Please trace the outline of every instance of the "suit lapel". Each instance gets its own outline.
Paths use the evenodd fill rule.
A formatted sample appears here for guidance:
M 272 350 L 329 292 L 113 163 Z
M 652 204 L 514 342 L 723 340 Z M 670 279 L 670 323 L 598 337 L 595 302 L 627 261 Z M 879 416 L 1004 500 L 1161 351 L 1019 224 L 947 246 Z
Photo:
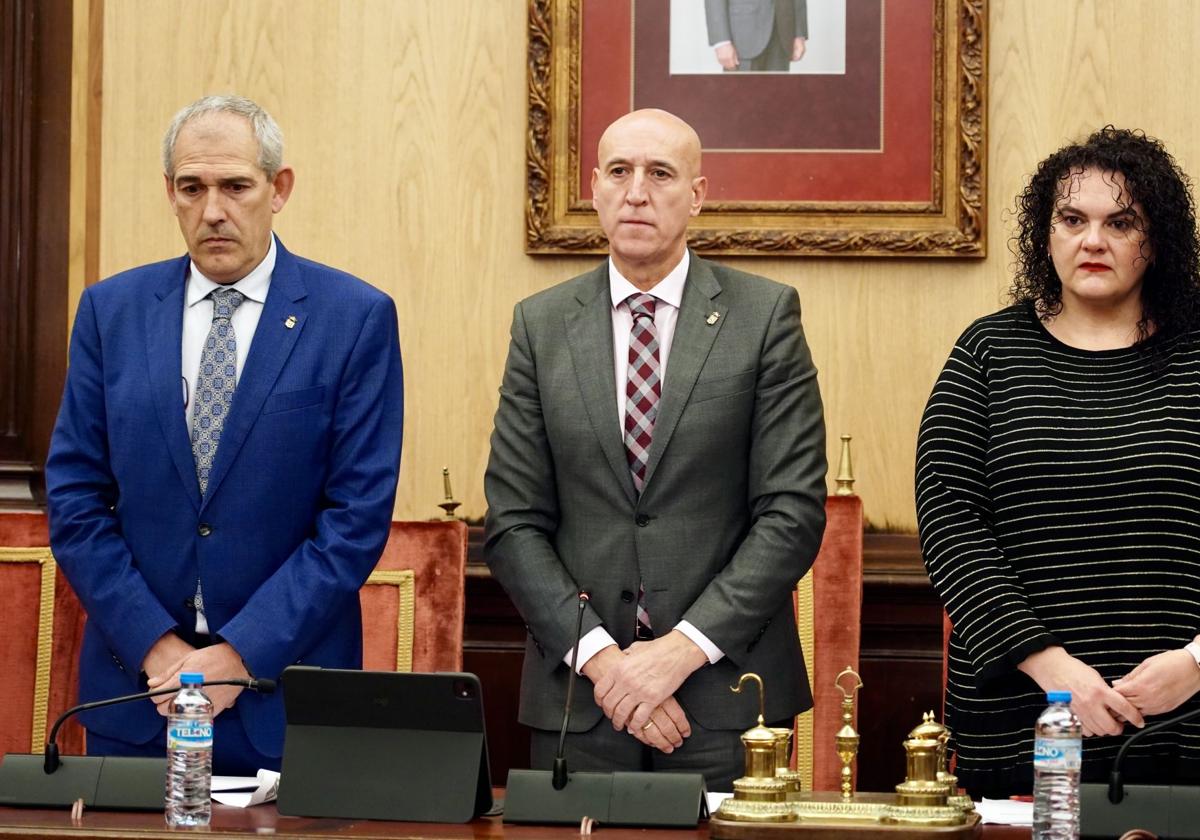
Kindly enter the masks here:
M 715 340 L 725 321 L 726 307 L 714 301 L 721 291 L 721 287 L 708 264 L 693 253 L 666 369 L 662 396 L 651 443 L 643 490 L 644 495 L 661 460 Z M 718 314 L 714 323 L 708 323 L 713 312 Z
M 181 363 L 182 329 L 184 310 L 184 297 L 189 259 L 184 257 L 170 264 L 146 314 L 146 331 L 149 378 L 156 410 L 169 453 L 191 502 L 199 511 L 201 500 L 184 407 Z
M 299 272 L 297 261 L 276 239 L 277 256 L 267 296 L 233 400 L 219 443 L 204 502 L 212 498 L 244 443 L 304 327 L 307 315 L 304 303 L 307 291 Z M 292 322 L 291 328 L 284 322 Z
M 566 314 L 566 327 L 569 346 L 584 407 L 604 454 L 618 481 L 632 505 L 636 503 L 636 494 L 625 455 L 621 432 L 621 421 L 617 414 L 612 329 L 611 300 L 609 294 L 607 261 L 589 275 L 576 296 L 580 308 Z

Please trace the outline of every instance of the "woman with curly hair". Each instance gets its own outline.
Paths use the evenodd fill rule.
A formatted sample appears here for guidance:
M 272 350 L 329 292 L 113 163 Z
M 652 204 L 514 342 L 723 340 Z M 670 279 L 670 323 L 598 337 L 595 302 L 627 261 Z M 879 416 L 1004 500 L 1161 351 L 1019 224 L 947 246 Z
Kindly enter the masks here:
M 1190 182 L 1158 140 L 1109 126 L 1043 160 L 1018 201 L 1012 306 L 974 322 L 958 339 L 927 403 L 918 441 L 916 484 L 917 513 L 926 567 L 954 625 L 949 651 L 947 722 L 954 734 L 958 777 L 973 796 L 1007 796 L 1032 790 L 1033 727 L 1049 690 L 1068 690 L 1084 729 L 1084 779 L 1103 779 L 1127 735 L 1154 717 L 1200 705 L 1200 250 Z M 1200 779 L 1200 720 L 1144 739 L 1125 758 L 1127 780 Z

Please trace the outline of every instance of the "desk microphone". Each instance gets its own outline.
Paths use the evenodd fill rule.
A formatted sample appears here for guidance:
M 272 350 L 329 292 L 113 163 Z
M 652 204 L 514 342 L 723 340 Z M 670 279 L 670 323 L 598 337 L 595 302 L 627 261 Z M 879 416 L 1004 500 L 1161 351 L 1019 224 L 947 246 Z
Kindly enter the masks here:
M 509 771 L 504 813 L 504 822 L 566 824 L 579 825 L 585 817 L 604 824 L 652 827 L 695 827 L 701 814 L 705 812 L 704 777 L 698 773 L 643 772 L 637 771 L 568 772 L 565 754 L 565 742 L 571 715 L 584 613 L 590 600 L 589 592 L 578 593 L 578 611 L 567 684 L 566 698 L 558 746 L 551 771 L 515 769 Z
M 79 712 L 136 701 L 180 691 L 176 686 L 77 705 L 60 714 L 50 731 L 44 754 L 7 754 L 0 763 L 0 805 L 17 805 L 41 807 L 70 807 L 79 799 L 86 807 L 134 810 L 162 811 L 166 770 L 166 757 L 72 755 L 60 759 L 57 737 L 61 724 Z M 234 685 L 244 687 L 261 694 L 270 694 L 276 689 L 276 681 L 268 679 L 207 680 L 202 686 Z
M 1136 742 L 1151 734 L 1174 726 L 1200 716 L 1200 709 L 1194 709 L 1180 715 L 1144 728 L 1130 736 L 1120 748 L 1114 760 L 1110 773 L 1107 793 L 1109 801 L 1115 805 L 1123 801 L 1125 794 L 1123 783 L 1121 766 L 1128 751 Z
M 590 597 L 586 591 L 580 591 L 578 598 L 578 612 L 570 665 L 564 713 L 557 750 L 553 765 L 552 785 L 555 790 L 562 790 L 568 782 L 568 771 L 565 756 L 565 742 L 570 719 L 574 691 L 577 680 L 577 664 L 579 648 L 581 641 L 583 616 Z
M 76 705 L 63 712 L 53 724 L 46 744 L 44 764 L 44 773 L 48 775 L 54 773 L 61 765 L 58 746 L 56 740 L 58 732 L 63 723 L 77 713 L 178 692 L 181 687 L 175 686 Z M 203 687 L 226 685 L 241 686 L 261 694 L 272 694 L 276 686 L 274 679 L 245 679 L 213 680 L 200 683 Z
M 1126 755 L 1133 745 L 1150 735 L 1175 726 L 1200 716 L 1200 709 L 1194 709 L 1136 731 L 1122 745 L 1112 763 L 1108 783 L 1087 783 L 1080 785 L 1080 833 L 1082 837 L 1113 837 L 1133 828 L 1141 828 L 1164 838 L 1200 838 L 1200 788 L 1192 784 L 1123 784 L 1122 765 Z

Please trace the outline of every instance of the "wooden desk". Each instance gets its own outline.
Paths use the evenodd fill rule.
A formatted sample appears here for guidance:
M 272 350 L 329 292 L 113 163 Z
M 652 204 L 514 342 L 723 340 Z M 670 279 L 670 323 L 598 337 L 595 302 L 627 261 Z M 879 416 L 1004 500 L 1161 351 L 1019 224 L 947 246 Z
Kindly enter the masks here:
M 0 840 L 67 840 L 133 838 L 137 840 L 177 840 L 189 833 L 198 833 L 206 837 L 220 837 L 247 840 L 246 835 L 273 834 L 291 840 L 314 840 L 320 838 L 367 838 L 371 840 L 567 840 L 579 837 L 577 827 L 505 826 L 498 817 L 483 818 L 467 824 L 439 824 L 287 817 L 278 815 L 273 803 L 242 810 L 214 804 L 212 824 L 209 829 L 167 829 L 161 813 L 87 811 L 78 824 L 73 824 L 68 811 L 0 808 Z M 652 830 L 597 827 L 597 840 L 708 840 L 707 822 L 693 830 Z M 1029 840 L 1030 829 L 986 825 L 983 830 L 983 840 Z

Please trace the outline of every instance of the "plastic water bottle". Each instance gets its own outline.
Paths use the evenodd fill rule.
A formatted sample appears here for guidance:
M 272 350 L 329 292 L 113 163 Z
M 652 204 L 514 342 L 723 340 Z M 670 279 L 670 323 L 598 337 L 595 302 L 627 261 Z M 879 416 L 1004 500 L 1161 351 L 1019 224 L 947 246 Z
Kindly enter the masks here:
M 211 700 L 202 692 L 203 675 L 196 673 L 182 673 L 180 677 L 181 689 L 171 702 L 167 728 L 167 762 L 165 808 L 165 816 L 168 826 L 208 826 L 211 816 L 211 800 L 210 796 L 213 736 L 213 706 Z
M 1035 727 L 1033 840 L 1079 840 L 1079 784 L 1082 756 L 1082 729 L 1080 721 L 1070 708 L 1071 693 L 1066 691 L 1047 692 L 1048 707 L 1038 719 Z

